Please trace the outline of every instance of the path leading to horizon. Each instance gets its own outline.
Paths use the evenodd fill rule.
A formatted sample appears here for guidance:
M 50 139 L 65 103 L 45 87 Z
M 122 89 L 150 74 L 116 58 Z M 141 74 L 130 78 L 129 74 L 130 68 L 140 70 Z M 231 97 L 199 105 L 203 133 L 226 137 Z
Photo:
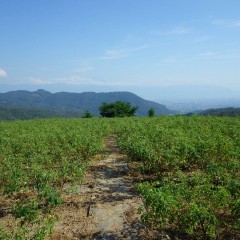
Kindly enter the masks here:
M 53 239 L 57 240 L 66 239 L 94 239 L 98 240 L 103 239 L 107 240 L 114 239 L 167 239 L 157 237 L 154 231 L 150 231 L 141 223 L 138 211 L 139 207 L 142 206 L 142 200 L 135 190 L 133 180 L 129 173 L 128 165 L 126 161 L 126 156 L 120 152 L 114 136 L 111 136 L 106 139 L 106 147 L 107 153 L 104 159 L 94 161 L 86 174 L 82 185 L 77 187 L 77 193 L 65 195 L 64 204 L 59 207 L 56 212 L 59 217 L 59 222 L 54 226 Z

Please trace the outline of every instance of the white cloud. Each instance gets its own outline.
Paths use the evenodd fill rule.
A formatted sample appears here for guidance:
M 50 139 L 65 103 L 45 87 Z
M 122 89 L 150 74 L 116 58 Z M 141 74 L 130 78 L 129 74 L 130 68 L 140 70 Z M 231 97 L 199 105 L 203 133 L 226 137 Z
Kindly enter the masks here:
M 240 52 L 236 50 L 234 51 L 229 51 L 231 50 L 223 52 L 219 51 L 220 52 L 211 51 L 203 52 L 195 55 L 189 56 L 173 56 L 162 59 L 163 60 L 156 65 L 161 66 L 166 66 L 175 64 L 179 64 L 183 63 L 185 64 L 189 62 L 204 61 L 229 61 L 239 61 L 240 59 Z
M 76 85 L 87 84 L 93 80 L 86 78 L 85 78 L 78 76 L 72 76 L 68 77 L 59 78 L 51 79 L 55 82 L 53 83 L 67 84 Z
M 203 58 L 210 58 L 215 57 L 219 54 L 217 52 L 209 51 L 208 52 L 204 52 L 196 55 L 196 57 Z
M 1 69 L 0 70 L 0 77 L 7 77 L 7 74 L 5 70 Z
M 240 20 L 234 20 L 223 19 L 219 20 L 214 20 L 211 22 L 213 25 L 217 25 L 226 27 L 231 28 L 240 28 Z
M 18 84 L 24 84 L 43 85 L 59 84 L 78 85 L 86 85 L 105 86 L 135 86 L 139 84 L 137 83 L 130 82 L 112 81 L 107 81 L 90 78 L 85 78 L 78 76 L 68 76 L 70 77 L 65 77 L 46 79 L 41 79 L 33 77 L 30 77 L 24 80 L 23 78 L 21 82 L 18 82 Z
M 81 67 L 75 70 L 75 72 L 79 73 L 83 73 L 91 71 L 95 70 L 94 69 L 94 67 L 90 66 L 84 66 L 82 67 Z
M 214 60 L 227 60 L 225 61 L 234 60 L 239 60 L 240 58 L 240 52 L 238 51 L 233 51 L 217 52 L 210 51 L 208 52 L 204 52 L 197 55 L 196 56 L 197 59 Z
M 62 77 L 50 78 L 42 79 L 34 77 L 30 77 L 20 80 L 22 81 L 17 83 L 25 84 L 42 85 L 60 84 L 66 84 L 75 85 L 86 84 L 92 81 L 90 80 L 92 79 L 87 79 L 77 76 L 72 76 L 68 77 Z
M 128 56 L 129 54 L 129 52 L 125 49 L 114 49 L 110 50 L 107 50 L 102 58 L 103 59 L 115 59 L 124 58 Z
M 169 30 L 165 30 L 153 31 L 152 30 L 151 35 L 160 35 L 158 36 L 165 35 L 174 35 L 187 34 L 193 31 L 192 30 L 192 29 L 185 27 L 176 27 L 174 28 Z
M 192 57 L 187 57 L 175 56 L 171 56 L 173 57 L 169 57 L 164 59 L 159 63 L 156 65 L 161 66 L 166 66 L 174 64 L 184 63 L 189 62 L 194 60 L 194 58 Z
M 100 58 L 106 60 L 118 59 L 127 57 L 131 55 L 131 53 L 142 50 L 148 48 L 147 44 L 142 46 L 131 48 L 115 49 L 106 50 L 106 51 L 103 57 Z
M 42 79 L 33 77 L 29 77 L 25 79 L 22 79 L 22 83 L 25 83 L 37 85 L 43 85 L 60 84 L 64 84 L 62 83 L 69 84 L 81 84 L 86 82 L 86 80 L 80 77 L 76 76 L 72 76 L 70 77 L 64 77 L 54 78 Z
M 31 77 L 30 77 L 26 79 L 22 79 L 21 83 L 23 84 L 28 83 L 28 84 L 41 85 L 52 84 L 52 81 L 48 80 L 44 80 L 39 78 Z
M 233 27 L 240 27 L 240 20 L 236 20 L 238 21 L 234 21 L 232 24 Z
M 54 83 L 64 84 L 79 85 L 89 85 L 106 86 L 125 86 L 136 85 L 133 83 L 125 82 L 107 81 L 90 78 L 84 78 L 77 76 L 69 76 L 71 77 L 60 78 L 52 79 Z
M 197 37 L 194 39 L 189 41 L 189 43 L 193 44 L 197 44 L 206 42 L 212 38 L 209 36 L 199 36 L 201 37 Z

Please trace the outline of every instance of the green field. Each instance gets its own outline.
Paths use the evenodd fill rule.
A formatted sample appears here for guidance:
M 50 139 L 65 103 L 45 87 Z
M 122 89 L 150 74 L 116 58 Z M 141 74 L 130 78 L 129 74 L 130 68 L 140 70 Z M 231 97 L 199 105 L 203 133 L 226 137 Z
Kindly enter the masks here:
M 68 183 L 73 186 L 81 182 L 84 172 L 96 155 L 104 153 L 104 138 L 112 133 L 116 134 L 118 143 L 121 149 L 126 152 L 131 160 L 137 162 L 141 173 L 152 177 L 151 181 L 139 183 L 136 187 L 144 199 L 144 207 L 142 211 L 142 221 L 151 226 L 173 232 L 179 232 L 189 237 L 200 239 L 233 239 L 239 237 L 240 219 L 240 118 L 216 117 L 191 117 L 173 116 L 169 117 L 140 118 L 121 118 L 107 119 L 103 118 L 83 119 L 60 119 L 0 122 L 0 216 L 10 214 L 17 222 L 15 229 L 6 229 L 3 225 L 0 234 L 0 239 L 45 239 L 56 220 L 50 211 L 62 202 L 61 196 L 64 184 Z

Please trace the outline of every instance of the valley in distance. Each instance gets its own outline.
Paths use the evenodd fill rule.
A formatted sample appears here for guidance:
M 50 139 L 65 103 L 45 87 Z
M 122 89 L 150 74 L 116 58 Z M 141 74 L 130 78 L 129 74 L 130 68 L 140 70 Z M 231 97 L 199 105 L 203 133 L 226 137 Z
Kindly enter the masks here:
M 23 120 L 39 118 L 79 118 L 83 116 L 86 111 L 90 112 L 93 116 L 98 117 L 99 115 L 99 107 L 104 102 L 109 103 L 119 101 L 128 102 L 133 106 L 137 106 L 138 108 L 135 116 L 147 116 L 150 108 L 154 109 L 156 115 L 173 115 L 177 114 L 190 115 L 195 114 L 221 116 L 240 116 L 240 98 L 237 92 L 224 90 L 226 89 L 205 87 L 199 88 L 189 87 L 166 88 L 159 89 L 159 98 L 154 101 L 146 100 L 133 93 L 125 91 L 113 92 L 102 92 L 98 93 L 94 92 L 86 92 L 78 93 L 62 92 L 52 93 L 43 89 L 40 89 L 36 91 L 29 91 L 23 90 L 11 91 L 4 93 L 0 93 L 0 120 Z M 212 96 L 210 97 L 203 97 L 205 96 Z

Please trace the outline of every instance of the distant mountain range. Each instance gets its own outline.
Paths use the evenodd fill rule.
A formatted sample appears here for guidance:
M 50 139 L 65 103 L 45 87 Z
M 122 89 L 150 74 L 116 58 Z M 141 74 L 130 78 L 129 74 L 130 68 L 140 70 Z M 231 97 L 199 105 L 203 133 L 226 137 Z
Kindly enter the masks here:
M 187 99 L 191 99 L 191 100 L 195 99 L 196 101 L 205 99 L 208 100 L 213 99 L 211 100 L 218 99 L 228 99 L 232 98 L 236 99 L 240 99 L 240 91 L 235 90 L 222 87 L 212 86 L 206 86 L 202 85 L 198 86 L 190 85 L 183 85 L 181 86 L 170 86 L 166 87 L 163 86 L 151 92 L 154 96 L 158 95 L 159 96 L 155 98 L 157 99 L 174 100 Z
M 208 116 L 224 116 L 235 117 L 239 117 L 240 115 L 240 108 L 237 108 L 230 107 L 226 108 L 210 109 L 200 112 L 199 115 Z
M 225 88 L 212 86 L 197 86 L 185 85 L 183 86 L 161 87 L 158 92 L 159 96 L 153 100 L 160 103 L 165 105 L 169 109 L 179 113 L 186 113 L 191 112 L 200 111 L 212 108 L 240 107 L 240 91 Z
M 13 109 L 11 108 L 19 109 L 50 110 L 54 110 L 56 113 L 61 115 L 59 111 L 67 112 L 72 111 L 79 115 L 81 112 L 81 114 L 85 111 L 90 111 L 94 116 L 99 116 L 99 109 L 100 105 L 104 102 L 108 103 L 117 101 L 118 100 L 126 102 L 130 102 L 132 106 L 139 106 L 136 116 L 146 116 L 149 109 L 152 107 L 154 108 L 157 115 L 167 115 L 173 113 L 163 105 L 155 102 L 146 100 L 130 92 L 119 92 L 99 93 L 91 92 L 75 93 L 63 92 L 53 93 L 40 89 L 38 90 L 33 92 L 22 90 L 8 92 L 4 93 L 0 93 L 0 107 L 6 109 Z M 47 114 L 46 112 L 43 114 Z

